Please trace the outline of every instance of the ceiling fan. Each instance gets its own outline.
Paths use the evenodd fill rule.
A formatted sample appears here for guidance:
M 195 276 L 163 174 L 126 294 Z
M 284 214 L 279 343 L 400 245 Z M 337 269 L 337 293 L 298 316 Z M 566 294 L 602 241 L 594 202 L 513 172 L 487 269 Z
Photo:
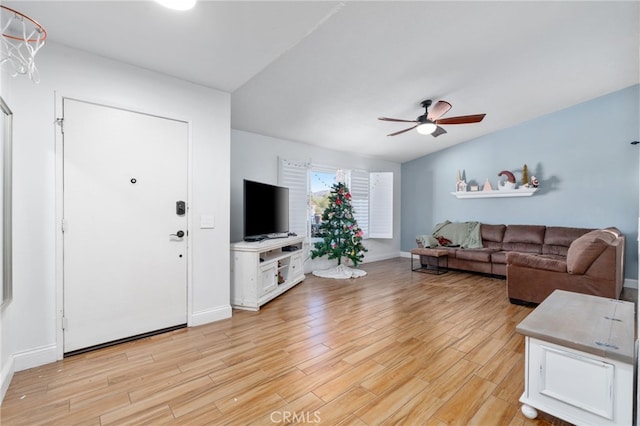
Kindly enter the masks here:
M 414 120 L 394 119 L 396 118 L 379 117 L 378 119 L 383 121 L 402 122 L 417 123 L 406 129 L 389 134 L 386 136 L 395 136 L 416 128 L 417 132 L 421 134 L 430 134 L 435 137 L 448 132 L 439 125 L 462 124 L 476 123 L 482 121 L 486 114 L 478 114 L 445 118 L 439 118 L 453 108 L 449 102 L 441 100 L 436 103 L 429 113 L 428 108 L 432 105 L 432 100 L 424 100 L 420 105 L 425 108 L 425 113 Z

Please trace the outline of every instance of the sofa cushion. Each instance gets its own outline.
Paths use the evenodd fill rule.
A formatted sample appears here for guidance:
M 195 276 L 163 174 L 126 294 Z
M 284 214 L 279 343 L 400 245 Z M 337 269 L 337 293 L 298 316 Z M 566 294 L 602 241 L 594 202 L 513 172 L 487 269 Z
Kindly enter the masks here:
M 584 274 L 595 260 L 600 256 L 610 243 L 614 241 L 617 237 L 615 233 L 608 230 L 595 230 L 585 234 L 574 241 L 569 248 L 567 254 L 567 269 L 570 274 Z
M 546 227 L 542 225 L 508 225 L 504 235 L 503 243 L 515 243 L 542 244 L 544 243 L 544 236 Z
M 507 251 L 497 251 L 491 254 L 491 262 L 494 264 L 506 264 L 507 262 L 506 257 Z
M 481 236 L 483 241 L 488 241 L 501 243 L 504 237 L 504 234 L 506 229 L 506 225 L 499 225 L 481 224 Z
M 550 226 L 546 228 L 544 236 L 544 244 L 553 245 L 559 245 L 569 247 L 573 241 L 585 234 L 593 230 L 594 229 L 582 228 L 577 228 L 554 226 Z
M 558 272 L 567 273 L 567 262 L 557 257 L 514 252 L 510 252 L 506 254 L 507 263 L 510 265 L 514 265 L 536 269 L 541 269 Z
M 487 262 L 487 263 L 491 261 L 491 255 L 494 250 L 488 249 L 460 249 L 456 251 L 456 258 L 464 260 L 467 260 L 483 262 Z
M 483 247 L 495 250 L 500 250 L 502 246 L 502 242 L 506 228 L 506 225 L 497 225 L 481 224 L 481 231 L 482 243 Z
M 541 254 L 542 252 L 542 244 L 514 243 L 503 243 L 502 248 L 505 251 L 514 251 L 526 253 L 530 253 Z
M 544 235 L 546 227 L 541 225 L 508 225 L 505 233 L 502 246 L 502 250 L 507 251 L 515 251 L 529 253 L 542 253 L 542 246 L 544 239 Z
M 438 246 L 437 248 L 440 250 L 446 250 L 448 253 L 448 258 L 451 259 L 456 258 L 457 256 L 457 252 L 462 250 L 456 247 Z
M 508 264 L 508 257 L 509 253 L 519 253 L 524 255 L 545 258 L 552 260 L 558 260 L 564 262 L 566 265 L 566 256 L 552 255 L 544 255 L 536 253 L 526 253 L 514 252 L 502 251 L 498 251 L 491 254 L 491 262 L 494 264 Z M 562 271 L 566 272 L 566 268 Z
M 546 228 L 542 250 L 542 254 L 557 255 L 566 257 L 568 249 L 572 242 L 581 236 L 593 230 L 594 229 L 580 228 L 575 228 L 555 226 L 550 226 Z

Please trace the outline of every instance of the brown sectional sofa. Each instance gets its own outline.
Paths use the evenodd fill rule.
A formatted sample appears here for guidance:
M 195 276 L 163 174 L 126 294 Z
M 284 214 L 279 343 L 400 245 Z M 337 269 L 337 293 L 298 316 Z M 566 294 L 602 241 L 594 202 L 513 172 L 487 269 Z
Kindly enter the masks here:
M 482 248 L 440 247 L 449 251 L 448 260 L 448 268 L 507 277 L 507 294 L 512 303 L 540 303 L 556 289 L 578 292 L 611 298 L 619 298 L 623 284 L 623 266 L 625 239 L 618 229 L 610 228 L 597 230 L 581 228 L 535 225 L 502 225 L 480 224 Z M 417 238 L 418 246 L 423 247 L 424 238 Z

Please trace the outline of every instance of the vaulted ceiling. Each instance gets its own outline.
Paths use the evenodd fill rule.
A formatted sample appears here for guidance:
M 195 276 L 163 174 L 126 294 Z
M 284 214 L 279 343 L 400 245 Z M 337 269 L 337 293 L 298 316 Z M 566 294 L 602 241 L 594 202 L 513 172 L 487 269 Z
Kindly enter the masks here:
M 395 161 L 404 162 L 482 136 L 640 82 L 640 3 L 636 1 L 298 1 L 200 1 L 192 11 L 172 12 L 151 1 L 75 1 L 5 1 L 1 3 L 31 16 L 47 28 L 48 40 L 231 93 L 231 128 Z M 414 119 L 425 111 L 419 105 L 424 99 L 447 100 L 454 106 L 444 117 L 481 113 L 488 114 L 482 123 L 446 126 L 447 133 L 436 138 L 411 131 L 391 138 L 385 135 L 411 124 L 377 121 L 378 116 Z

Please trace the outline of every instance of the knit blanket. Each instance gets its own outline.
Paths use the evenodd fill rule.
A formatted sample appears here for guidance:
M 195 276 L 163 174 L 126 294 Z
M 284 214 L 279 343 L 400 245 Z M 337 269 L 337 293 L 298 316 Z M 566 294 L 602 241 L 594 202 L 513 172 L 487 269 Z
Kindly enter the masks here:
M 430 235 L 424 235 L 418 236 L 418 240 L 420 240 L 424 247 L 445 246 L 459 246 L 462 248 L 483 248 L 480 227 L 480 222 L 475 221 L 463 222 L 452 222 L 448 221 L 437 224 Z

